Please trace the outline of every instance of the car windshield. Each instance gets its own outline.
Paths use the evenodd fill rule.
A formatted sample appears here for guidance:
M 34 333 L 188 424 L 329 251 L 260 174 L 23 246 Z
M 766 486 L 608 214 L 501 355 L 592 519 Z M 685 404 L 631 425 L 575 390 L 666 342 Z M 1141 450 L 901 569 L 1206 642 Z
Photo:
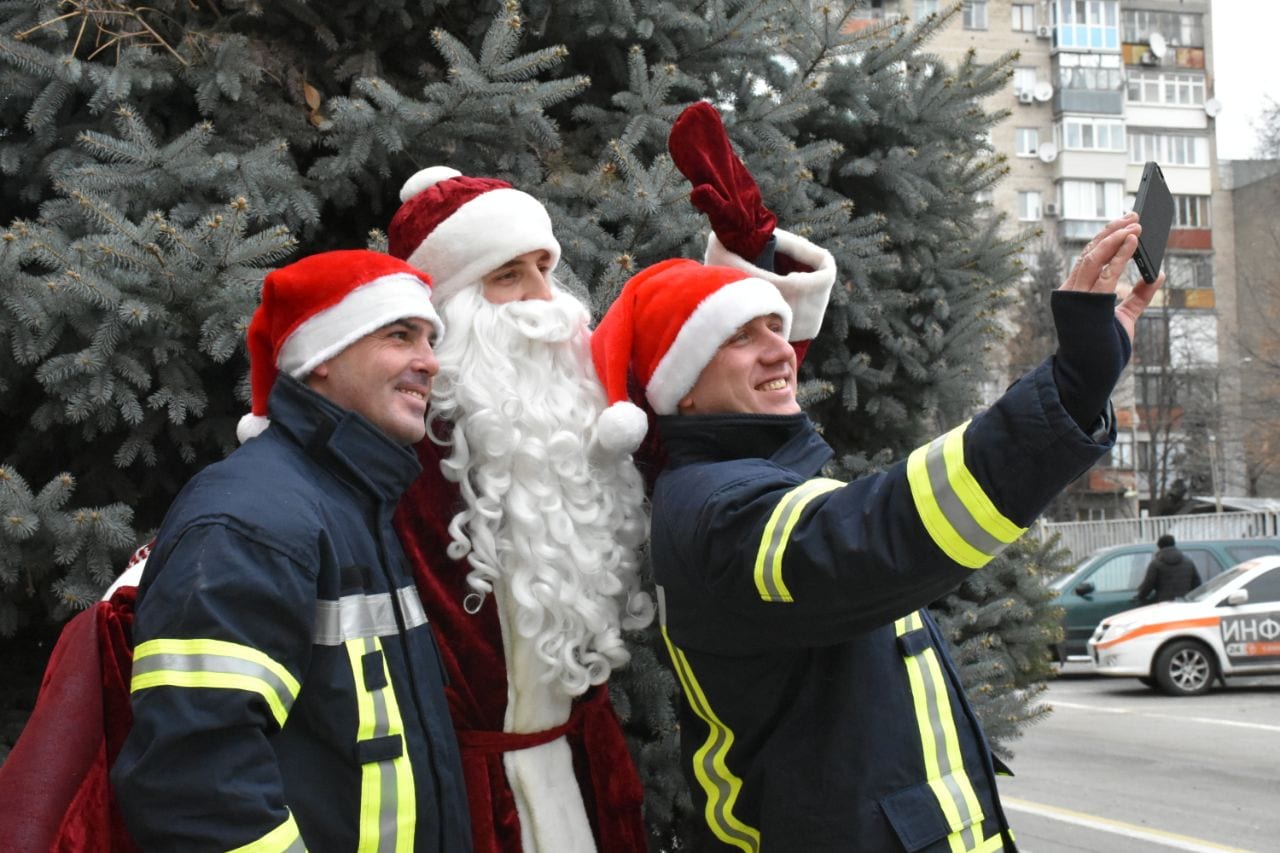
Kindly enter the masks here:
M 1077 582 L 1077 578 L 1085 567 L 1091 565 L 1095 562 L 1094 555 L 1091 555 L 1079 563 L 1066 573 L 1057 577 L 1048 583 L 1047 586 L 1054 591 L 1060 592 L 1072 586 Z
M 1067 583 L 1075 576 L 1076 571 L 1074 570 L 1065 574 L 1059 576 L 1050 582 L 1047 586 L 1052 590 L 1057 591 L 1061 591 L 1066 588 Z
M 1189 601 L 1203 601 L 1213 596 L 1219 590 L 1249 570 L 1247 566 L 1236 566 L 1222 573 L 1188 593 L 1185 598 Z

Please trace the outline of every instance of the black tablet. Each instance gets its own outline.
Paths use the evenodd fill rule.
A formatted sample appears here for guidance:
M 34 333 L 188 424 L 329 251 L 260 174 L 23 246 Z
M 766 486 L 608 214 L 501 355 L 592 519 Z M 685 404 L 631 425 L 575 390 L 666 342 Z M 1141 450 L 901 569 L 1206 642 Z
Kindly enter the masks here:
M 1136 197 L 1134 209 L 1138 214 L 1142 230 L 1133 260 L 1144 280 L 1149 283 L 1155 282 L 1159 274 L 1168 239 L 1174 213 L 1173 200 L 1161 170 L 1156 162 L 1148 161 L 1145 165 Z

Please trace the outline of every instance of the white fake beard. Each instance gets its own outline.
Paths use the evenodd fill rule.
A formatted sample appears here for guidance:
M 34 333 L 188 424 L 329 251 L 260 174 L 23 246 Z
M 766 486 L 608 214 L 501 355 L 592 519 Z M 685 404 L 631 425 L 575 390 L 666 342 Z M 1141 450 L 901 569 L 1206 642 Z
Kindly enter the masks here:
M 466 287 L 439 308 L 447 333 L 436 353 L 442 368 L 433 383 L 430 420 L 452 422 L 451 451 L 442 464 L 443 476 L 459 484 L 466 506 L 451 519 L 449 557 L 470 561 L 469 585 L 483 596 L 504 578 L 519 608 L 514 630 L 534 642 L 537 655 L 547 666 L 546 681 L 558 680 L 569 696 L 579 695 L 629 660 L 620 630 L 642 627 L 653 619 L 653 601 L 640 589 L 637 551 L 646 537 L 643 483 L 630 457 L 613 456 L 599 449 L 593 435 L 605 401 L 591 363 L 587 309 L 559 286 L 553 286 L 553 299 L 494 304 L 485 301 L 480 287 Z

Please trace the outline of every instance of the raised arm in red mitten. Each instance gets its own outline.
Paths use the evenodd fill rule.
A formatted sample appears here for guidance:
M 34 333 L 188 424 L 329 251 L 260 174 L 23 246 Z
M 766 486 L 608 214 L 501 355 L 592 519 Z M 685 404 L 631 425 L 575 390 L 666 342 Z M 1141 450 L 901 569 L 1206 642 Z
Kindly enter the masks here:
M 765 207 L 757 184 L 732 149 L 718 112 L 706 102 L 698 102 L 685 109 L 678 117 L 669 136 L 668 148 L 678 169 L 692 182 L 691 202 L 710 219 L 712 230 L 704 261 L 709 264 L 732 267 L 775 284 L 793 310 L 792 341 L 801 359 L 808 341 L 818 334 L 836 275 L 835 261 L 828 251 L 802 237 L 777 227 L 777 217 Z
M 685 109 L 676 120 L 669 135 L 668 148 L 677 168 L 692 182 L 691 203 L 707 216 L 716 235 L 726 248 L 745 259 L 755 260 L 765 248 L 776 227 L 777 218 L 764 204 L 756 182 L 733 150 L 718 112 L 706 102 L 697 102 Z

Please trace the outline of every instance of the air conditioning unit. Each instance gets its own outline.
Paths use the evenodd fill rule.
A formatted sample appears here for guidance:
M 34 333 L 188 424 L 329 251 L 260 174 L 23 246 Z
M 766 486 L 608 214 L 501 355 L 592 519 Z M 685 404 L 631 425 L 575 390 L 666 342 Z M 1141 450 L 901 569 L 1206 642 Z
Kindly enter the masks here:
M 1048 39 L 1052 37 L 1052 27 L 1045 25 L 1041 25 L 1036 28 L 1036 34 L 1037 38 Z
M 1034 96 L 1032 92 L 1028 90 L 1018 91 L 1017 95 L 1019 103 L 1024 104 L 1031 104 L 1035 102 Z
M 1046 217 L 1056 217 L 1058 214 L 1058 204 L 1051 202 L 1043 204 L 1043 215 Z

